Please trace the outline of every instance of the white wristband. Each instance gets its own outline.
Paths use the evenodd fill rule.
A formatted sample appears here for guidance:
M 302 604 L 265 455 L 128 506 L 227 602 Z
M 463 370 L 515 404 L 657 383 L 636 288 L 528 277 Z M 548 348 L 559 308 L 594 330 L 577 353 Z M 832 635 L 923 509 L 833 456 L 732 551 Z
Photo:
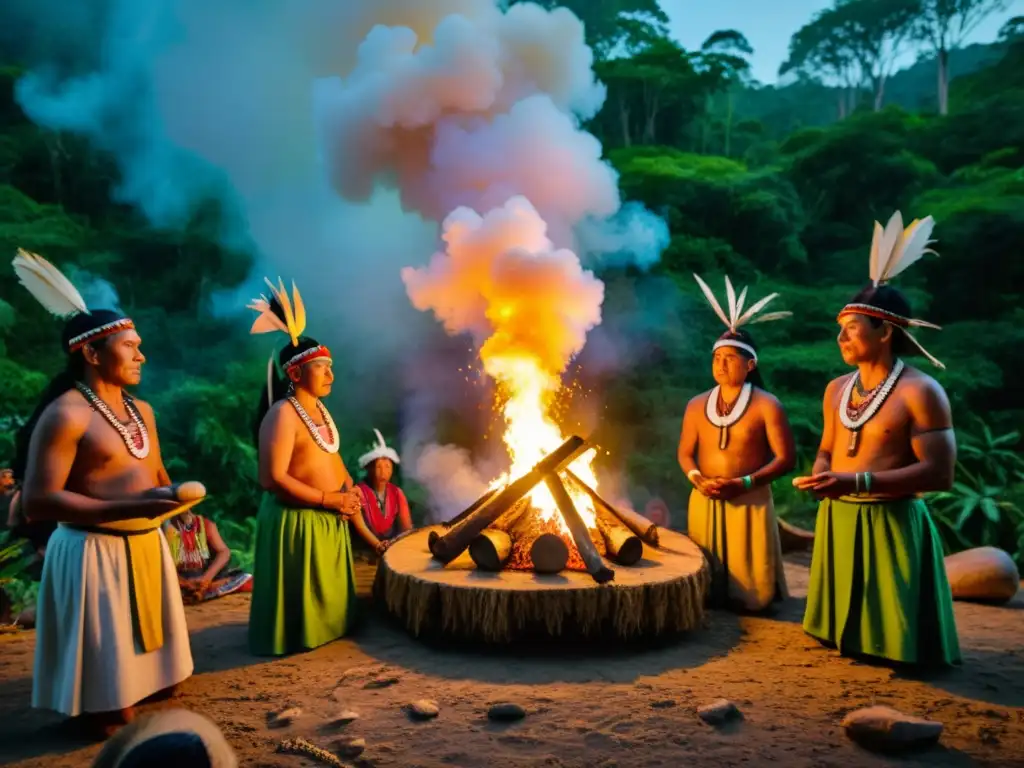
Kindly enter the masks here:
M 701 476 L 701 473 L 699 469 L 694 468 L 687 473 L 687 478 L 691 483 L 694 482 L 694 476 Z

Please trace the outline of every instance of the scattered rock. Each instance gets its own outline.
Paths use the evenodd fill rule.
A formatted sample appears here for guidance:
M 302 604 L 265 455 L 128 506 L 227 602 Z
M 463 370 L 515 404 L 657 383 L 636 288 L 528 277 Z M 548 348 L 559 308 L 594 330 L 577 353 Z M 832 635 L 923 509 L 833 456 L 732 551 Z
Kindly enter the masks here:
M 978 547 L 945 557 L 945 567 L 951 590 L 954 599 L 990 602 L 999 604 L 1006 603 L 1015 596 L 1020 586 L 1020 575 L 1015 563 L 1008 553 L 996 547 Z
M 384 677 L 377 677 L 364 684 L 363 689 L 378 689 L 388 687 L 397 683 L 400 682 L 400 678 L 392 676 L 388 676 Z
M 269 726 L 272 728 L 278 728 L 288 726 L 303 715 L 301 708 L 295 707 L 290 707 L 276 714 L 272 713 L 269 717 Z
M 850 738 L 862 746 L 875 751 L 888 752 L 925 748 L 937 742 L 943 730 L 941 723 L 904 714 L 890 707 L 878 705 L 857 710 L 848 714 L 843 720 L 841 724 Z
M 675 707 L 677 703 L 674 699 L 665 699 L 663 700 L 658 700 L 651 703 L 651 708 L 658 709 L 663 709 Z
M 348 759 L 353 759 L 358 757 L 365 751 L 366 745 L 365 739 L 361 738 L 345 738 L 334 741 L 331 746 L 332 751 L 340 757 Z
M 698 716 L 705 722 L 712 725 L 720 725 L 725 723 L 730 720 L 740 718 L 741 714 L 737 707 L 731 701 L 724 699 L 719 699 L 709 703 L 698 707 L 697 712 Z
M 358 712 L 345 710 L 326 723 L 326 726 L 330 728 L 340 728 L 345 726 L 359 718 Z
M 36 622 L 36 607 L 33 605 L 22 610 L 15 619 L 15 623 L 25 629 L 31 629 L 35 628 Z
M 508 702 L 492 705 L 488 710 L 487 716 L 491 721 L 507 722 L 522 720 L 526 715 L 524 708 L 517 704 Z
M 437 717 L 439 713 L 439 708 L 435 701 L 423 699 L 412 702 L 407 706 L 408 714 L 415 719 L 426 720 Z

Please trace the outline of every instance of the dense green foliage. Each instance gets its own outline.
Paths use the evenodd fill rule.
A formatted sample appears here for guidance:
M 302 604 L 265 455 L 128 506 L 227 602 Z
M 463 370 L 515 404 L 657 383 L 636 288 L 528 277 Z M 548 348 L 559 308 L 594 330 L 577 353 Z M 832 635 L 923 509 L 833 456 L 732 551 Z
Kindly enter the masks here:
M 620 174 L 624 197 L 641 201 L 668 219 L 672 241 L 653 274 L 608 270 L 605 326 L 634 334 L 637 366 L 601 383 L 611 465 L 623 470 L 638 507 L 652 496 L 664 497 L 680 518 L 688 487 L 675 461 L 681 414 L 688 399 L 710 385 L 708 348 L 721 329 L 699 296 L 691 275 L 697 270 L 718 288 L 725 272 L 760 295 L 777 289 L 794 319 L 755 328 L 769 387 L 784 401 L 795 429 L 802 472 L 810 465 L 821 429 L 821 395 L 828 380 L 845 370 L 835 345 L 835 312 L 865 281 L 872 222 L 900 209 L 908 217 L 935 216 L 940 257 L 928 259 L 902 277 L 919 315 L 944 325 L 943 332 L 921 331 L 921 339 L 949 368 L 936 374 L 953 401 L 963 464 L 956 489 L 935 500 L 952 547 L 995 542 L 1022 556 L 1022 485 L 1017 428 L 1024 412 L 1012 393 L 1024 373 L 1024 266 L 1019 255 L 1024 229 L 1024 44 L 1011 41 L 973 53 L 970 66 L 952 66 L 948 115 L 934 115 L 934 58 L 890 78 L 896 104 L 875 110 L 869 90 L 853 115 L 836 122 L 839 86 L 809 77 L 788 88 L 762 88 L 746 81 L 748 43 L 737 31 L 716 32 L 699 51 L 686 51 L 664 36 L 656 2 L 616 2 L 611 16 L 590 3 L 576 4 L 593 17 L 588 32 L 604 55 L 597 66 L 609 89 L 607 104 L 591 125 Z M 212 494 L 204 510 L 217 519 L 245 565 L 258 495 L 250 423 L 263 375 L 265 347 L 251 343 L 242 324 L 213 314 L 212 295 L 241 285 L 252 263 L 250 255 L 216 246 L 217 206 L 203 207 L 184 231 L 155 231 L 134 211 L 111 201 L 118 174 L 110 160 L 72 136 L 42 131 L 24 118 L 12 95 L 20 70 L 10 63 L 0 74 L 0 254 L 9 259 L 18 247 L 38 251 L 66 270 L 76 267 L 113 284 L 125 308 L 142 328 L 151 362 L 140 394 L 156 407 L 165 461 L 173 477 L 202 479 Z M 63 365 L 56 324 L 16 283 L 4 278 L 0 291 L 0 463 L 13 454 L 13 433 L 47 380 Z M 805 516 L 814 504 L 782 481 L 776 485 L 780 509 Z M 392 441 L 400 428 L 397 403 L 375 403 L 373 412 L 394 414 L 383 427 Z M 364 414 L 335 414 L 348 431 L 369 429 Z M 346 444 L 346 462 L 366 447 Z M 408 482 L 411 500 L 423 499 L 422 490 Z

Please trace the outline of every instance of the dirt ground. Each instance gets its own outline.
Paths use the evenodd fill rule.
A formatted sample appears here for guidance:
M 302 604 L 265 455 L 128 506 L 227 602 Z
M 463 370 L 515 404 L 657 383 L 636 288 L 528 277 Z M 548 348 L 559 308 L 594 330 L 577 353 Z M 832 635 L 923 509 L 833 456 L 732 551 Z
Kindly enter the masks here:
M 800 625 L 807 580 L 806 555 L 789 560 L 786 571 L 794 596 L 774 618 L 744 618 L 713 612 L 710 629 L 657 649 L 549 649 L 543 653 L 487 653 L 425 647 L 382 619 L 371 619 L 357 635 L 298 656 L 267 662 L 246 653 L 247 596 L 237 596 L 187 609 L 197 670 L 174 701 L 153 707 L 179 706 L 197 710 L 219 724 L 245 766 L 312 766 L 308 759 L 275 753 L 279 740 L 296 735 L 327 747 L 340 736 L 363 736 L 367 746 L 357 765 L 373 766 L 546 766 L 552 768 L 707 765 L 866 766 L 887 765 L 1024 766 L 1024 591 L 1008 606 L 1000 608 L 958 603 L 956 612 L 965 661 L 963 668 L 917 679 L 884 668 L 844 659 L 803 635 Z M 88 766 L 99 748 L 61 741 L 54 728 L 56 717 L 29 709 L 34 633 L 0 637 L 0 763 L 19 766 Z M 901 759 L 876 757 L 849 742 L 838 724 L 847 711 L 877 703 L 943 722 L 945 729 L 939 746 Z M 696 718 L 695 707 L 721 697 L 733 701 L 743 713 L 743 721 L 718 730 Z M 485 716 L 489 704 L 512 701 L 527 709 L 526 719 L 510 725 L 490 724 Z M 412 722 L 403 707 L 417 699 L 434 699 L 441 711 L 434 721 Z M 305 713 L 288 728 L 270 730 L 267 715 L 296 704 Z M 343 710 L 355 710 L 360 718 L 340 729 L 326 725 Z M 398 679 L 384 688 L 364 688 L 366 681 L 382 676 Z

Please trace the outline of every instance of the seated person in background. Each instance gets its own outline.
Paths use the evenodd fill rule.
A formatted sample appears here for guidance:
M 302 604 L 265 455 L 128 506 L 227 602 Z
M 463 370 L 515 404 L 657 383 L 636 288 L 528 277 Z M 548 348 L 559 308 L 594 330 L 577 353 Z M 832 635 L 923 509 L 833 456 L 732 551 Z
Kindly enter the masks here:
M 355 486 L 361 492 L 362 513 L 366 525 L 380 543 L 354 540 L 354 549 L 364 552 L 368 545 L 377 554 L 381 554 L 395 537 L 413 528 L 408 502 L 404 493 L 397 485 L 391 482 L 396 466 L 400 461 L 396 451 L 387 446 L 381 433 L 374 429 L 378 443 L 372 450 L 359 458 L 359 467 L 365 471 L 365 478 Z
M 659 527 L 671 529 L 671 513 L 667 504 L 661 497 L 656 497 L 649 500 L 645 506 L 644 515 L 646 518 Z
M 219 534 L 216 524 L 212 520 L 196 514 L 190 509 L 164 523 L 164 530 L 177 571 L 184 600 L 190 603 L 201 602 L 236 592 L 252 592 L 252 575 L 237 569 L 228 570 L 227 566 L 231 558 L 231 551 Z

